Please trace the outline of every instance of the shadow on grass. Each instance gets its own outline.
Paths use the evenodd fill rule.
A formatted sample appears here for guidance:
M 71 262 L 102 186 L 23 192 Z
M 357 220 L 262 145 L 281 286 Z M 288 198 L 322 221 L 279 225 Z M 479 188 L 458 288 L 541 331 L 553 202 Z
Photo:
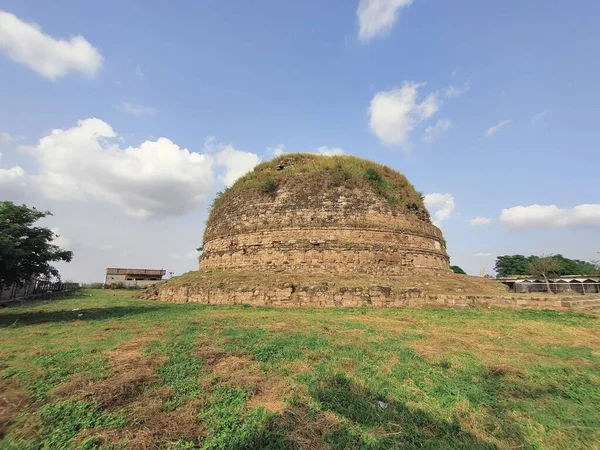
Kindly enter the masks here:
M 0 314 L 0 327 L 31 325 L 49 323 L 56 323 L 78 321 L 87 321 L 113 319 L 155 312 L 164 309 L 158 306 L 116 306 L 105 308 L 90 308 L 71 310 L 43 311 L 37 311 L 22 313 Z
M 332 411 L 358 426 L 340 426 L 332 431 L 325 439 L 332 448 L 344 449 L 363 448 L 369 442 L 369 448 L 393 449 L 446 448 L 495 449 L 495 444 L 482 441 L 462 428 L 456 419 L 451 422 L 436 418 L 425 412 L 407 407 L 405 404 L 383 398 L 372 391 L 355 383 L 342 374 L 338 374 L 319 379 L 309 387 L 309 391 L 322 409 Z M 362 434 L 366 428 L 370 436 Z

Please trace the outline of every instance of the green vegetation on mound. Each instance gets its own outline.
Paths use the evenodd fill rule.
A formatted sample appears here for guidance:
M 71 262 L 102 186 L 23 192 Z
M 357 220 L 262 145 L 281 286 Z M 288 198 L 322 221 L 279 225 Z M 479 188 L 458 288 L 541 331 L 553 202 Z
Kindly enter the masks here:
M 264 201 L 276 196 L 278 190 L 285 187 L 295 193 L 294 201 L 300 202 L 316 194 L 342 186 L 351 189 L 371 190 L 385 199 L 392 213 L 398 211 L 417 220 L 429 223 L 430 219 L 429 214 L 424 205 L 422 196 L 407 179 L 404 175 L 386 166 L 356 157 L 346 155 L 326 156 L 304 153 L 293 153 L 282 155 L 260 164 L 252 171 L 240 178 L 229 188 L 218 194 L 212 205 L 208 223 L 226 213 L 226 206 L 232 199 L 253 200 L 259 197 Z
M 121 448 L 202 449 L 386 449 L 461 448 L 475 449 L 514 448 L 575 449 L 594 448 L 600 440 L 600 321 L 594 316 L 559 312 L 431 308 L 391 309 L 288 309 L 211 306 L 148 302 L 134 299 L 131 291 L 89 290 L 68 299 L 35 302 L 0 309 L 0 449 L 117 449 Z M 44 377 L 44 373 L 60 371 L 60 377 Z M 46 389 L 40 389 L 40 378 L 46 379 Z

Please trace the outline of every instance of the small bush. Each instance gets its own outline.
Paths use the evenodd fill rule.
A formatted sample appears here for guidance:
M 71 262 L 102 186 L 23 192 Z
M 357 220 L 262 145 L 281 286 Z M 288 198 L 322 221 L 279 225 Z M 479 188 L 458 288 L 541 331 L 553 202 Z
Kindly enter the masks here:
M 454 265 L 453 265 L 449 267 L 453 272 L 457 274 L 461 274 L 466 275 L 466 273 L 463 269 L 458 266 Z
M 399 201 L 397 197 L 395 195 L 391 195 L 391 194 L 386 197 L 388 203 L 392 209 L 394 211 Z
M 265 194 L 271 195 L 275 195 L 278 186 L 278 182 L 274 179 L 272 178 L 268 178 L 262 183 L 261 187 L 261 191 Z
M 380 187 L 387 186 L 387 182 L 379 172 L 377 169 L 373 168 L 366 168 L 363 175 L 365 179 L 366 179 L 371 183 Z

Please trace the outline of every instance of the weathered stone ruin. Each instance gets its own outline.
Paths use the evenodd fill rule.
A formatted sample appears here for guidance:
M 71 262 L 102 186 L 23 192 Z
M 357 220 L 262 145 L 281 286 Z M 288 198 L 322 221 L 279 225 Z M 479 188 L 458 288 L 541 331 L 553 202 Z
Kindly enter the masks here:
M 293 271 L 339 273 L 362 273 L 378 275 L 396 275 L 406 273 L 411 269 L 449 271 L 449 262 L 442 233 L 431 221 L 420 196 L 404 176 L 386 167 L 348 156 L 331 158 L 320 156 L 301 154 L 277 159 L 259 166 L 251 175 L 256 177 L 245 177 L 217 200 L 206 227 L 200 269 L 241 269 L 266 270 L 283 269 Z M 251 196 L 244 184 L 253 182 L 257 185 Z
M 329 306 L 482 305 L 548 307 L 554 300 L 542 302 L 508 296 L 504 285 L 481 278 L 454 274 L 450 269 L 442 231 L 432 224 L 421 195 L 403 175 L 387 167 L 351 156 L 328 157 L 310 154 L 288 154 L 260 164 L 215 199 L 206 225 L 199 269 L 155 286 L 146 292 L 146 297 L 175 302 L 197 302 L 207 304 L 238 304 L 325 307 Z

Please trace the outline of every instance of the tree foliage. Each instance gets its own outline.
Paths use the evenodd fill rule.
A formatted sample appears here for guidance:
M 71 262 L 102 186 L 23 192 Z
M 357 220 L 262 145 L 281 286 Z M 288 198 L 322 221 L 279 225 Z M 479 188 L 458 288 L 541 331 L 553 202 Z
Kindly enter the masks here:
M 532 264 L 541 258 L 534 255 L 529 256 L 519 255 L 504 255 L 497 257 L 495 268 L 498 277 L 502 277 L 518 275 L 524 275 L 541 276 L 532 272 Z M 597 273 L 597 269 L 594 264 L 576 259 L 570 259 L 558 254 L 545 258 L 551 258 L 557 263 L 559 267 L 555 275 L 587 275 Z
M 48 211 L 42 212 L 24 205 L 20 206 L 8 201 L 2 201 L 0 205 L 0 289 L 15 283 L 20 284 L 38 277 L 46 278 L 59 277 L 58 270 L 50 264 L 53 262 L 60 261 L 70 262 L 73 255 L 71 251 L 65 250 L 54 244 L 53 240 L 58 237 L 53 231 L 48 228 L 33 226 L 39 220 L 52 214 Z
M 529 273 L 534 276 L 543 278 L 547 286 L 547 291 L 551 292 L 549 281 L 549 279 L 558 275 L 561 269 L 561 265 L 560 260 L 555 257 L 551 256 L 542 256 L 531 261 L 529 268 Z
M 458 274 L 462 274 L 466 275 L 466 273 L 463 269 L 456 265 L 454 265 L 450 266 L 450 268 L 454 273 Z

